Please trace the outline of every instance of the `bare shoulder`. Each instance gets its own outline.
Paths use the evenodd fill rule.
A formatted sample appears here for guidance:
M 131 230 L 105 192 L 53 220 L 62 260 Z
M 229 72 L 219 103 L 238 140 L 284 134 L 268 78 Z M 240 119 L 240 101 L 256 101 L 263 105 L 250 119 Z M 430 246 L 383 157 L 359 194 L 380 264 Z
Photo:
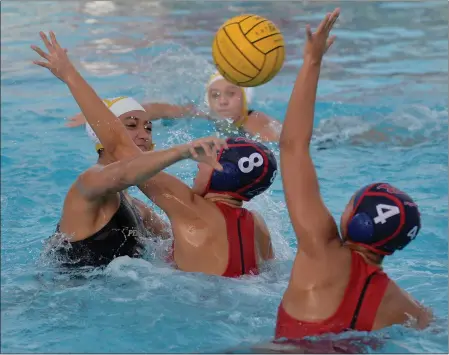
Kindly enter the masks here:
M 98 167 L 93 167 L 82 173 L 77 180 L 73 183 L 68 192 L 64 201 L 60 223 L 60 231 L 72 236 L 72 241 L 82 240 L 95 232 L 110 219 L 117 209 L 119 205 L 119 197 L 117 193 L 107 195 L 93 200 L 86 197 L 82 190 L 82 185 L 80 185 L 80 178 L 87 176 L 89 179 Z
M 95 164 L 80 174 L 71 186 L 67 194 L 66 199 L 66 204 L 69 199 L 70 202 L 78 200 L 83 201 L 90 204 L 90 200 L 85 197 L 89 186 L 95 179 L 102 169 L 102 166 Z
M 71 188 L 75 190 L 82 195 L 86 195 L 88 192 L 90 186 L 95 185 L 98 176 L 104 168 L 101 165 L 95 164 L 80 174 L 75 181 Z
M 248 117 L 248 124 L 256 125 L 260 126 L 261 125 L 268 125 L 274 123 L 272 122 L 277 122 L 279 121 L 275 120 L 266 114 L 260 111 L 253 111 Z
M 433 314 L 431 310 L 418 302 L 408 293 L 397 285 L 394 281 L 390 280 L 389 284 L 379 308 L 378 314 L 374 325 L 374 329 L 378 329 L 396 324 L 403 324 L 403 325 L 419 329 L 424 329 L 430 324 L 433 318 Z
M 78 177 L 78 179 L 81 177 L 93 175 L 98 174 L 101 170 L 102 172 L 103 167 L 102 165 L 96 164 L 83 171 Z
M 252 134 L 256 135 L 260 135 L 260 138 L 267 141 L 275 141 L 279 140 L 280 133 L 282 128 L 281 122 L 273 118 L 262 112 L 258 111 L 254 111 L 249 115 L 248 120 L 245 125 L 245 130 Z

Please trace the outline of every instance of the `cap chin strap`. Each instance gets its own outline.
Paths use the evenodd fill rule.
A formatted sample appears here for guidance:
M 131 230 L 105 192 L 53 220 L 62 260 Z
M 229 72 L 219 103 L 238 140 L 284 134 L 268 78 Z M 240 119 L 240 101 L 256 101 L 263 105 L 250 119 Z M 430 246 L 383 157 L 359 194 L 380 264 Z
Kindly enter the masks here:
M 243 101 L 242 110 L 242 118 L 235 122 L 233 122 L 234 125 L 238 128 L 239 128 L 243 127 L 246 123 L 248 119 L 248 109 L 247 98 L 245 90 L 242 87 L 242 97 Z

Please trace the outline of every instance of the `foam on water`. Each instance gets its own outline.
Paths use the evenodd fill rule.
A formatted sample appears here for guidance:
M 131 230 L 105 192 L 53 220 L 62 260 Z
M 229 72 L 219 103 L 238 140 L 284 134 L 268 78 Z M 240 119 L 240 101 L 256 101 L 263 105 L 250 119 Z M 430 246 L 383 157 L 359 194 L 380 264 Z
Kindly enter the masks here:
M 227 279 L 173 270 L 162 261 L 171 241 L 153 243 L 145 260 L 118 258 L 104 269 L 88 268 L 61 273 L 43 252 L 45 239 L 54 232 L 66 191 L 77 175 L 96 161 L 95 151 L 82 128 L 66 129 L 64 119 L 80 111 L 65 86 L 45 71 L 30 64 L 34 56 L 28 45 L 39 43 L 38 31 L 53 29 L 79 69 L 102 97 L 130 95 L 143 102 L 202 103 L 206 81 L 213 70 L 210 58 L 210 42 L 219 24 L 242 11 L 269 17 L 283 30 L 288 45 L 285 69 L 269 84 L 258 89 L 254 107 L 282 120 L 298 67 L 303 37 L 298 30 L 309 20 L 315 25 L 333 3 L 243 3 L 231 6 L 215 2 L 133 2 L 133 7 L 120 2 L 85 1 L 82 5 L 71 2 L 2 2 L 1 209 L 2 244 L 1 253 L 2 352 L 116 352 L 237 352 L 329 352 L 343 349 L 347 352 L 411 353 L 448 351 L 447 313 L 447 197 L 447 66 L 441 64 L 447 55 L 445 6 L 434 3 L 345 3 L 336 33 L 339 38 L 324 63 L 316 113 L 317 118 L 312 149 L 324 198 L 338 222 L 343 207 L 355 189 L 374 180 L 389 181 L 410 193 L 420 206 L 423 220 L 422 233 L 407 249 L 385 261 L 385 269 L 398 284 L 434 311 L 438 320 L 424 332 L 397 326 L 373 334 L 353 333 L 298 344 L 293 351 L 291 345 L 269 343 L 273 335 L 277 308 L 287 284 L 297 243 L 286 210 L 280 173 L 269 192 L 247 204 L 264 216 L 271 231 L 277 260 L 266 265 L 261 276 Z M 215 132 L 213 123 L 192 119 L 176 121 L 156 121 L 152 132 L 158 150 Z M 184 161 L 167 169 L 190 185 L 196 170 L 194 162 Z M 131 187 L 131 194 L 148 201 L 140 191 Z M 270 145 L 279 159 L 278 144 Z

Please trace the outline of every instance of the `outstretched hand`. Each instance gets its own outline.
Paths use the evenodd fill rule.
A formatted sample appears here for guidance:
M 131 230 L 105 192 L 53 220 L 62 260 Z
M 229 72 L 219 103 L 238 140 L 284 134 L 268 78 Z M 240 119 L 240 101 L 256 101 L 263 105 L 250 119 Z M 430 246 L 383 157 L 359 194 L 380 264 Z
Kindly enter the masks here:
M 50 31 L 50 37 L 51 41 L 49 41 L 45 33 L 40 31 L 40 36 L 48 51 L 46 54 L 42 49 L 37 46 L 32 45 L 31 48 L 43 58 L 47 62 L 36 60 L 32 62 L 37 65 L 48 69 L 58 78 L 64 82 L 66 82 L 71 73 L 76 72 L 76 70 L 67 55 L 67 50 L 61 47 L 57 41 L 56 37 L 53 31 Z
M 83 114 L 82 113 L 78 113 L 78 114 L 67 119 L 69 122 L 66 123 L 65 126 L 70 128 L 77 127 L 86 123 L 86 120 Z
M 330 32 L 334 25 L 340 14 L 340 9 L 336 8 L 332 13 L 327 13 L 325 17 L 318 27 L 316 32 L 312 33 L 310 25 L 306 26 L 307 41 L 304 50 L 304 58 L 309 58 L 315 61 L 320 63 L 323 56 L 330 47 L 334 43 L 336 36 L 329 37 Z
M 215 137 L 207 137 L 190 142 L 192 143 L 187 144 L 189 157 L 194 160 L 200 162 L 205 163 L 209 165 L 216 170 L 220 171 L 224 170 L 222 166 L 217 160 L 217 152 L 222 149 L 226 149 L 228 148 L 226 140 Z

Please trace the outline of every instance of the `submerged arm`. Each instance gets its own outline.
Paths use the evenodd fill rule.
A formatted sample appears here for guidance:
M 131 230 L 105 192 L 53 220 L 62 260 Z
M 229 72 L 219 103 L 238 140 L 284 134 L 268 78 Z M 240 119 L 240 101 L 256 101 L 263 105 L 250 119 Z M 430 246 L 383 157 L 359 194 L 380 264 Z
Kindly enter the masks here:
M 138 206 L 142 213 L 145 226 L 151 234 L 159 238 L 164 239 L 168 239 L 172 236 L 170 232 L 171 228 L 170 225 L 163 220 L 153 209 L 138 199 L 133 197 L 134 203 Z

